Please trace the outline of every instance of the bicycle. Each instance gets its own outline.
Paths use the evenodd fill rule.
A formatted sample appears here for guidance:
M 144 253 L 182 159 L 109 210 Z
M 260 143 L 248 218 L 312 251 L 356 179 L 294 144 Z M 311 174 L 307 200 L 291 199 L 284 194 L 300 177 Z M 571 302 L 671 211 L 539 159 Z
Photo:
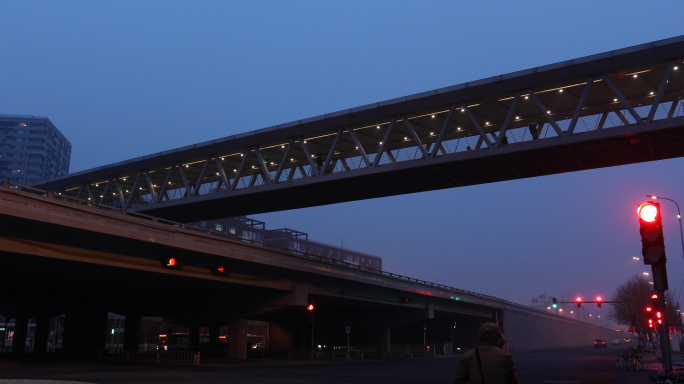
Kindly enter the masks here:
M 621 350 L 621 353 L 618 354 L 616 359 L 615 364 L 616 369 L 620 369 L 625 370 L 629 369 L 630 362 L 629 361 L 629 354 L 624 352 L 625 351 Z
M 629 370 L 633 370 L 637 372 L 641 371 L 643 365 L 641 360 L 642 356 L 635 352 L 637 351 L 631 350 L 625 353 L 622 349 L 615 362 L 616 369 Z
M 629 369 L 638 372 L 640 372 L 643 367 L 642 361 L 641 359 L 641 355 L 635 354 L 630 354 L 629 361 Z

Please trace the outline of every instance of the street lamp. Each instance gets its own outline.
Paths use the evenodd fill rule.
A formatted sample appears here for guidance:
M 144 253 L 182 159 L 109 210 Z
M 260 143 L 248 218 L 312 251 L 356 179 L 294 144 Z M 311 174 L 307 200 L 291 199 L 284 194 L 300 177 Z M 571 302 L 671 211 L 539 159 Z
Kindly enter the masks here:
M 672 199 L 653 195 L 648 195 L 646 196 L 655 200 L 658 199 L 662 199 L 667 200 L 672 202 L 676 205 L 678 212 L 677 218 L 678 218 L 680 229 L 680 234 L 682 246 L 683 256 L 684 258 L 684 233 L 682 230 L 682 226 L 681 213 L 680 208 L 677 202 Z

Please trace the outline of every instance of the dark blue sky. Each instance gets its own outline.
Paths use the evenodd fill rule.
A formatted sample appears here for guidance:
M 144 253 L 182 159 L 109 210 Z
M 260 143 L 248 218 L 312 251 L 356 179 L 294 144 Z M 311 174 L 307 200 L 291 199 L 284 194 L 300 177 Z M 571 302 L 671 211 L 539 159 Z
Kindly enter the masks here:
M 0 113 L 48 116 L 73 144 L 71 172 L 78 171 L 161 151 L 389 99 L 684 34 L 681 1 L 347 1 L 56 1 L 2 0 L 0 6 L 3 22 L 0 31 Z M 662 194 L 684 204 L 683 159 L 651 163 L 439 191 L 256 216 L 271 229 L 286 227 L 308 232 L 312 239 L 381 256 L 388 271 L 526 304 L 540 293 L 570 301 L 575 295 L 609 297 L 621 282 L 648 269 L 630 258 L 641 254 L 636 209 L 648 193 Z M 673 203 L 663 202 L 670 286 L 679 297 L 683 287 L 684 260 Z

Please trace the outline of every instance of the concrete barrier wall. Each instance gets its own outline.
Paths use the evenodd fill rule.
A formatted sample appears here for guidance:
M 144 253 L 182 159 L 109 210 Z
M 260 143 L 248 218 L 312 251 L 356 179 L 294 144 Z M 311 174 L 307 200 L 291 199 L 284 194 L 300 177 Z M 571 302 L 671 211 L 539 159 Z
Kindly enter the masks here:
M 526 351 L 585 346 L 592 347 L 595 339 L 600 338 L 610 341 L 616 338 L 621 338 L 622 334 L 606 328 L 596 326 L 560 316 L 546 315 L 541 312 L 534 313 L 517 308 L 504 308 L 502 327 L 507 340 L 507 350 L 512 351 Z

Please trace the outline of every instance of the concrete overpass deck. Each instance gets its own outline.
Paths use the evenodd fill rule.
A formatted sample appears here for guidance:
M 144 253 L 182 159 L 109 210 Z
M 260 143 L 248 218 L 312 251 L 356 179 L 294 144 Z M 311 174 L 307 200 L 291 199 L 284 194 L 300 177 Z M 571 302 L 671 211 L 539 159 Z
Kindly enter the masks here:
M 544 323 L 571 330 L 557 334 L 604 333 L 608 331 L 569 318 L 537 310 L 489 296 L 315 256 L 278 249 L 233 238 L 207 230 L 44 191 L 3 182 L 0 188 L 0 219 L 4 224 L 0 236 L 0 270 L 7 271 L 0 280 L 0 288 L 6 293 L 0 300 L 0 313 L 11 318 L 44 318 L 66 313 L 71 320 L 71 345 L 98 347 L 98 340 L 104 339 L 103 324 L 107 310 L 137 320 L 142 316 L 165 316 L 193 326 L 205 325 L 240 324 L 232 334 L 243 332 L 246 320 L 262 320 L 279 325 L 279 333 L 291 344 L 307 337 L 304 330 L 312 321 L 305 310 L 306 304 L 315 303 L 316 327 L 321 334 L 338 341 L 345 326 L 353 327 L 355 334 L 374 341 L 383 328 L 388 341 L 390 327 L 419 328 L 428 324 L 434 337 L 448 340 L 454 321 L 459 323 L 459 337 L 469 341 L 482 321 L 495 321 L 514 331 L 508 336 L 523 348 L 529 348 L 529 320 L 534 319 L 535 329 Z M 161 262 L 169 256 L 182 261 L 182 269 L 166 269 Z M 230 270 L 229 276 L 215 276 L 211 269 L 219 264 Z M 568 337 L 563 343 L 577 342 L 577 338 Z M 74 326 L 82 331 L 75 337 Z M 243 347 L 235 356 L 246 353 Z

